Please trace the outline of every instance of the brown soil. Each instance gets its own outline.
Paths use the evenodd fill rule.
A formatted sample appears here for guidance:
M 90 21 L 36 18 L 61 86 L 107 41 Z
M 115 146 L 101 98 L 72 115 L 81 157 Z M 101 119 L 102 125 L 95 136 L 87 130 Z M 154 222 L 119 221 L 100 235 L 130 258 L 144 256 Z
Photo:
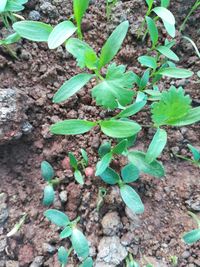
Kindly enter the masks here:
M 1 184 L 0 191 L 6 193 L 9 213 L 9 217 L 6 223 L 2 234 L 9 232 L 24 212 L 28 214 L 26 221 L 19 233 L 11 238 L 7 239 L 7 247 L 0 261 L 18 261 L 21 267 L 29 266 L 35 257 L 39 255 L 44 256 L 44 266 L 59 266 L 54 257 L 45 248 L 45 243 L 57 247 L 61 244 L 55 227 L 49 224 L 44 218 L 43 213 L 45 209 L 41 203 L 44 185 L 40 173 L 40 162 L 45 159 L 52 163 L 59 178 L 66 178 L 66 182 L 57 188 L 57 198 L 54 207 L 64 211 L 73 219 L 77 215 L 81 216 L 80 226 L 91 242 L 95 259 L 99 241 L 103 236 L 101 224 L 102 217 L 109 211 L 118 211 L 124 227 L 117 235 L 121 238 L 127 239 L 127 233 L 132 236 L 132 244 L 127 248 L 139 262 L 144 256 L 156 258 L 171 267 L 170 256 L 177 256 L 179 260 L 178 266 L 200 266 L 200 256 L 199 243 L 192 246 L 187 246 L 181 241 L 181 237 L 184 232 L 192 229 L 195 225 L 186 212 L 192 208 L 186 203 L 193 201 L 199 201 L 200 187 L 199 183 L 200 175 L 199 169 L 192 165 L 173 156 L 173 150 L 184 155 L 188 154 L 186 144 L 190 143 L 195 146 L 200 147 L 200 124 L 182 129 L 172 128 L 168 129 L 169 140 L 168 145 L 161 159 L 166 169 L 166 177 L 160 181 L 143 174 L 137 188 L 145 206 L 145 213 L 138 218 L 136 223 L 131 222 L 125 211 L 125 207 L 120 200 L 112 198 L 113 189 L 102 183 L 98 177 L 87 178 L 84 186 L 76 185 L 70 172 L 63 170 L 62 161 L 69 151 L 73 151 L 77 156 L 81 147 L 87 150 L 89 154 L 90 166 L 94 166 L 98 159 L 97 150 L 100 144 L 106 137 L 99 133 L 98 129 L 92 130 L 90 133 L 74 137 L 66 137 L 52 136 L 48 131 L 50 125 L 60 119 L 80 118 L 93 119 L 103 118 L 110 115 L 105 111 L 97 108 L 91 98 L 90 91 L 91 85 L 62 105 L 56 105 L 51 102 L 52 96 L 64 81 L 80 71 L 76 66 L 75 60 L 65 52 L 64 48 L 60 48 L 56 51 L 49 51 L 46 44 L 33 43 L 25 40 L 15 46 L 19 60 L 12 60 L 4 51 L 0 50 L 0 74 L 1 88 L 10 88 L 17 87 L 30 98 L 27 104 L 27 112 L 28 120 L 33 126 L 32 133 L 14 142 L 0 146 L 0 170 Z M 145 11 L 144 1 L 136 1 L 130 0 L 120 2 L 113 11 L 113 15 L 110 21 L 106 23 L 104 1 L 93 1 L 84 20 L 84 32 L 85 40 L 95 48 L 97 52 L 115 26 L 126 17 L 131 23 L 130 31 L 122 48 L 116 59 L 118 63 L 126 64 L 128 68 L 140 73 L 142 73 L 136 58 L 144 53 L 146 44 L 137 41 L 135 31 L 140 23 Z M 196 73 L 199 69 L 200 63 L 191 46 L 185 43 L 178 34 L 176 50 L 181 59 L 180 67 L 190 68 Z M 191 79 L 182 81 L 164 80 L 160 86 L 169 88 L 169 84 L 182 85 L 194 100 L 194 105 L 199 104 L 200 100 L 200 92 L 198 78 L 195 74 Z M 57 7 L 58 15 L 49 20 L 48 14 L 42 14 L 41 20 L 55 24 L 71 14 L 71 1 L 52 1 Z M 196 43 L 200 48 L 199 15 L 197 11 L 188 22 L 186 32 Z M 179 25 L 188 10 L 189 1 L 182 1 L 172 1 L 171 9 L 177 20 Z M 108 194 L 99 214 L 95 211 L 99 184 L 107 188 Z M 136 146 L 145 149 L 149 143 L 153 134 L 145 128 L 140 134 Z M 24 14 L 26 18 L 31 10 L 40 10 L 40 0 L 30 3 Z M 68 193 L 68 200 L 66 204 L 62 204 L 59 199 L 58 193 L 66 189 Z M 144 124 L 149 122 L 149 116 L 144 111 L 136 120 Z M 71 260 L 73 266 L 77 266 L 75 258 Z M 123 165 L 123 159 L 119 164 Z M 189 257 L 185 256 L 188 251 Z

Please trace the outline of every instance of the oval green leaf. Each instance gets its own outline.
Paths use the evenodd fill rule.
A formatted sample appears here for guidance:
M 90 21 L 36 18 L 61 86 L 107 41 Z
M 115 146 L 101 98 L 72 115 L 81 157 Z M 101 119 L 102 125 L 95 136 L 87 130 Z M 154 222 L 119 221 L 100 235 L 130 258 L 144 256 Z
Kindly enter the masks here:
M 192 244 L 200 240 L 200 229 L 196 229 L 194 230 L 193 230 L 185 234 L 183 237 L 184 242 L 188 244 Z
M 124 182 L 126 183 L 130 183 L 136 181 L 139 177 L 139 171 L 137 167 L 131 163 L 129 163 L 129 164 L 122 168 L 121 172 L 121 176 L 122 176 Z
M 175 61 L 179 61 L 179 59 L 177 55 L 169 48 L 166 46 L 158 46 L 156 49 L 163 55 L 170 59 Z
M 68 253 L 66 249 L 62 246 L 58 249 L 58 259 L 60 263 L 62 266 L 62 267 L 66 266 L 66 265 L 68 261 Z
M 120 177 L 112 168 L 108 167 L 100 176 L 103 181 L 108 184 L 113 185 L 117 184 L 119 182 L 120 178 Z
M 108 152 L 110 153 L 105 154 L 102 158 L 97 164 L 96 167 L 96 171 L 95 176 L 98 176 L 102 174 L 108 167 L 112 159 L 112 152 Z
M 71 238 L 72 245 L 74 249 L 78 256 L 78 257 L 87 258 L 89 254 L 89 247 L 88 242 L 86 238 L 80 230 L 76 228 L 73 228 Z
M 88 257 L 88 258 L 84 260 L 84 262 L 79 266 L 82 267 L 93 267 L 93 261 L 91 257 Z
M 66 227 L 69 223 L 70 222 L 68 216 L 62 212 L 59 211 L 54 209 L 50 209 L 44 212 L 44 216 L 53 223 L 60 227 Z
M 71 236 L 72 232 L 72 228 L 69 226 L 68 226 L 60 233 L 59 237 L 62 239 L 66 238 L 70 236 Z
M 83 185 L 84 184 L 84 180 L 82 175 L 80 171 L 77 169 L 76 171 L 75 169 L 74 175 L 75 179 L 79 184 Z
M 52 185 L 47 185 L 46 187 L 45 185 L 44 192 L 43 201 L 43 205 L 47 206 L 51 205 L 54 201 L 55 193 Z
M 138 58 L 138 62 L 139 61 L 141 65 L 154 69 L 157 67 L 156 59 L 154 57 L 150 56 L 141 56 Z
M 43 178 L 45 181 L 49 181 L 54 178 L 55 174 L 54 170 L 50 163 L 46 162 L 48 161 L 43 161 L 41 164 L 41 174 Z
M 192 71 L 185 69 L 178 68 L 174 67 L 171 67 L 162 69 L 158 72 L 155 74 L 159 74 L 165 76 L 174 78 L 178 78 L 182 79 L 183 78 L 187 78 L 191 77 L 194 73 Z
M 158 16 L 163 20 L 169 23 L 170 24 L 174 25 L 175 23 L 175 19 L 173 15 L 167 8 L 163 7 L 155 7 L 153 10 L 157 15 Z
M 8 0 L 0 0 L 0 12 L 4 12 L 6 5 Z
M 146 19 L 148 31 L 150 35 L 151 40 L 154 47 L 157 44 L 158 40 L 158 30 L 155 23 L 153 19 L 147 16 L 146 15 Z

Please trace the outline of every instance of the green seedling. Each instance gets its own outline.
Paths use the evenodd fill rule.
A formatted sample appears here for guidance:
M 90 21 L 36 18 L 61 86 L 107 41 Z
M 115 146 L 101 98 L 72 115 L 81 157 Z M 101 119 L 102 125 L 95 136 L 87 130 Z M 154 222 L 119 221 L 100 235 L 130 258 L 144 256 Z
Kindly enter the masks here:
M 81 169 L 85 170 L 85 169 L 88 165 L 88 159 L 87 152 L 83 149 L 81 149 L 82 158 L 79 162 L 76 158 L 73 153 L 70 152 L 69 155 L 70 164 L 73 169 L 73 171 L 75 179 L 78 183 L 83 185 L 84 183 L 84 179 L 82 174 L 81 173 Z
M 178 257 L 176 256 L 170 256 L 170 264 L 171 262 L 172 266 L 176 267 L 174 266 L 178 266 Z
M 98 213 L 103 205 L 105 196 L 106 196 L 107 192 L 107 190 L 105 188 L 101 187 L 100 187 L 98 191 L 97 208 L 96 206 L 96 209 Z
M 125 260 L 126 262 L 126 267 L 139 267 L 139 265 L 133 258 L 132 254 L 129 253 Z
M 4 47 L 7 51 L 12 57 L 17 58 L 17 55 L 16 54 L 12 49 L 10 45 L 11 45 L 19 41 L 22 38 L 16 33 L 12 33 L 14 34 L 11 34 L 7 37 L 4 39 L 0 40 L 0 46 Z
M 183 240 L 185 243 L 190 245 L 194 243 L 199 241 L 200 239 L 200 220 L 194 213 L 190 212 L 187 213 L 194 219 L 194 220 L 197 224 L 198 228 L 184 234 L 183 236 Z
M 3 22 L 6 27 L 9 28 L 12 23 L 16 21 L 17 18 L 22 20 L 25 18 L 15 13 L 22 11 L 24 8 L 24 4 L 25 4 L 29 1 L 27 0 L 1 0 L 0 3 L 0 18 Z
M 12 229 L 7 235 L 7 237 L 9 237 L 13 236 L 20 230 L 24 223 L 26 219 L 27 215 L 26 213 L 24 214 L 23 215 L 19 221 L 19 222 L 16 223 Z
M 185 18 L 183 22 L 180 27 L 180 30 L 178 31 L 182 32 L 185 28 L 185 26 L 187 22 L 190 17 L 200 6 L 200 0 L 196 0 L 192 6 L 192 7 L 188 14 Z
M 67 251 L 64 247 L 60 247 L 58 250 L 58 258 L 61 265 L 61 267 L 63 267 L 67 265 L 69 255 L 74 250 L 76 254 L 82 262 L 82 267 L 92 267 L 93 265 L 93 261 L 91 257 L 89 257 L 89 247 L 88 242 L 82 231 L 81 232 L 77 226 L 77 225 L 80 220 L 80 217 L 79 217 L 72 221 L 69 220 L 68 216 L 64 213 L 54 209 L 50 209 L 44 212 L 44 216 L 51 222 L 60 227 L 62 231 L 61 231 L 59 236 L 61 240 L 62 239 L 69 238 L 69 239 L 71 243 L 71 248 Z
M 41 164 L 41 173 L 42 177 L 47 184 L 44 189 L 43 203 L 46 207 L 47 206 L 51 205 L 54 201 L 55 195 L 54 186 L 60 183 L 58 178 L 55 178 L 55 173 L 53 168 L 50 163 L 46 162 L 48 161 L 43 161 Z
M 106 0 L 106 14 L 107 20 L 109 20 L 111 15 L 112 9 L 116 4 L 118 1 L 119 0 Z
M 199 150 L 193 146 L 189 144 L 187 145 L 189 149 L 192 154 L 192 159 L 185 157 L 181 155 L 176 154 L 176 156 L 180 158 L 190 162 L 197 166 L 198 167 L 200 167 L 200 150 Z

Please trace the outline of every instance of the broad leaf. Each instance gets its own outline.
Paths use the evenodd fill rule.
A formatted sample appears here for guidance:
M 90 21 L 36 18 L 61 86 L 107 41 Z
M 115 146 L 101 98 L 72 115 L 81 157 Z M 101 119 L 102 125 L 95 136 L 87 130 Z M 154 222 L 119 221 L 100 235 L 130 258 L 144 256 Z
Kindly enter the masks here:
M 99 148 L 98 153 L 101 158 L 106 154 L 110 152 L 111 150 L 111 146 L 110 142 L 104 142 L 104 144 L 103 142 Z
M 121 120 L 117 120 L 111 119 L 113 120 L 101 121 L 100 124 L 102 132 L 108 136 L 115 138 L 124 138 L 133 136 L 141 130 L 141 126 L 133 121 L 128 120 L 126 121 Z
M 155 159 L 152 163 L 148 163 L 145 158 L 146 157 L 145 153 L 138 151 L 131 151 L 133 152 L 129 152 L 128 157 L 129 161 L 139 169 L 139 171 L 150 175 L 159 178 L 164 176 L 165 174 L 165 172 L 162 164 L 156 160 Z
M 64 83 L 56 93 L 53 98 L 53 102 L 55 103 L 59 103 L 66 100 L 79 91 L 82 87 L 86 85 L 93 76 L 93 75 L 85 73 L 81 73 L 73 77 L 69 80 Z
M 170 24 L 174 25 L 175 23 L 175 19 L 173 15 L 169 10 L 164 7 L 155 7 L 153 10 L 157 15 L 158 16 L 163 20 Z
M 124 21 L 116 28 L 107 40 L 103 47 L 101 51 L 99 65 L 99 69 L 100 69 L 111 61 L 115 56 L 119 50 L 126 36 L 128 30 L 129 24 L 129 22 L 128 21 Z
M 169 5 L 170 4 L 170 0 L 161 0 L 161 6 L 167 8 Z
M 146 0 L 147 6 L 148 4 L 148 6 L 150 10 L 153 4 L 154 0 Z
M 47 206 L 51 205 L 54 201 L 55 193 L 52 185 L 47 185 L 46 187 L 45 185 L 44 192 L 43 201 L 43 205 Z
M 19 2 L 15 0 L 8 0 L 6 6 L 4 10 L 4 12 L 18 12 L 23 10 L 24 8 L 23 4 L 22 4 Z
M 162 54 L 168 58 L 175 61 L 179 61 L 179 59 L 177 55 L 169 48 L 166 46 L 158 46 L 156 49 Z
M 154 57 L 150 56 L 141 56 L 138 58 L 138 62 L 139 61 L 141 65 L 154 69 L 156 69 L 157 65 L 156 59 Z
M 9 0 L 0 0 L 0 13 L 3 12 L 4 12 L 4 10 L 8 1 Z
M 73 34 L 76 30 L 77 29 L 71 21 L 64 21 L 55 26 L 55 27 L 50 34 L 48 40 L 48 46 L 50 49 L 54 49 L 58 47 L 64 43 L 69 37 L 73 35 Z
M 62 266 L 62 267 L 66 266 L 66 265 L 68 261 L 68 253 L 64 247 L 62 245 L 58 250 L 58 259 L 60 263 Z
M 184 242 L 188 244 L 192 244 L 200 240 L 200 229 L 196 229 L 194 230 L 193 230 L 185 234 L 183 237 Z
M 22 37 L 32 41 L 43 42 L 47 42 L 50 34 L 52 32 L 53 28 L 49 25 L 41 22 L 31 21 L 21 21 L 13 24 L 13 27 L 16 32 Z
M 125 73 L 125 66 L 121 65 L 118 66 L 114 63 L 110 65 L 109 64 L 108 68 L 105 80 L 104 80 L 94 87 L 92 91 L 92 95 L 96 100 L 97 105 L 101 105 L 106 108 L 113 109 L 114 109 L 118 107 L 118 103 L 123 106 L 127 105 L 127 104 L 131 103 L 134 93 L 132 89 L 135 78 L 133 72 L 129 71 Z
M 60 234 L 59 237 L 62 239 L 66 238 L 71 236 L 72 232 L 72 230 L 71 226 L 67 226 Z
M 66 135 L 71 135 L 82 134 L 87 132 L 93 128 L 97 124 L 94 122 L 92 122 L 84 120 L 74 119 L 70 119 L 72 120 L 67 120 L 61 121 L 52 125 L 50 128 L 50 131 L 55 134 Z
M 171 24 L 167 22 L 164 20 L 163 19 L 163 23 L 166 30 L 169 35 L 173 38 L 175 37 L 176 33 L 175 25 L 173 24 Z
M 192 153 L 193 157 L 195 161 L 199 161 L 200 159 L 200 151 L 193 146 L 189 144 L 187 145 L 190 150 Z
M 50 209 L 44 212 L 44 216 L 53 223 L 60 227 L 66 227 L 69 223 L 70 222 L 68 216 L 62 212 L 59 211 L 54 209 Z
M 150 75 L 150 71 L 148 68 L 144 73 L 140 81 L 139 88 L 139 90 L 144 90 L 147 85 L 149 81 Z
M 102 159 L 97 163 L 96 170 L 96 171 L 95 175 L 98 176 L 102 174 L 108 167 L 112 159 L 112 154 L 111 152 L 106 154 L 102 157 Z
M 73 7 L 74 17 L 76 21 L 78 29 L 78 31 L 80 35 L 80 37 L 82 36 L 81 29 L 81 25 L 82 19 L 89 5 L 89 1 L 91 0 L 73 0 Z
M 146 19 L 148 31 L 150 35 L 151 40 L 154 47 L 157 44 L 158 40 L 158 30 L 155 23 L 153 19 L 147 16 L 146 15 Z
M 93 261 L 91 257 L 88 257 L 88 258 L 84 260 L 84 262 L 79 266 L 82 267 L 93 267 Z
M 10 44 L 15 43 L 21 39 L 21 36 L 19 34 L 15 33 L 14 33 L 10 35 L 3 40 L 3 42 L 5 45 L 9 45 Z
M 85 258 L 88 257 L 89 252 L 89 248 L 87 239 L 86 238 L 80 230 L 76 228 L 73 228 L 71 238 L 72 245 L 78 256 L 79 257 Z
M 75 169 L 74 175 L 75 179 L 79 184 L 83 185 L 84 184 L 84 180 L 82 175 L 80 171 L 77 169 L 76 171 Z
M 129 163 L 129 164 L 122 168 L 121 172 L 121 176 L 122 176 L 124 182 L 126 183 L 130 183 L 136 181 L 139 177 L 139 171 L 137 167 L 131 163 Z
M 191 100 L 189 96 L 188 95 L 184 95 L 185 93 L 182 87 L 181 87 L 177 89 L 173 86 L 171 86 L 169 90 L 170 91 L 165 91 L 162 93 L 160 101 L 152 105 L 152 117 L 154 124 L 158 126 L 165 125 L 176 125 L 181 119 L 187 115 L 191 108 Z
M 122 154 L 127 147 L 127 139 L 125 139 L 123 140 L 116 145 L 112 150 L 112 154 Z
M 41 174 L 43 178 L 45 181 L 49 181 L 54 178 L 55 174 L 54 170 L 50 163 L 46 162 L 48 161 L 43 161 L 41 164 Z
M 150 163 L 153 161 L 160 155 L 164 148 L 167 142 L 167 134 L 165 130 L 163 129 L 157 129 L 157 130 L 149 146 L 145 157 L 147 162 Z
M 70 53 L 76 58 L 78 66 L 81 68 L 87 67 L 88 68 L 93 70 L 97 68 L 99 58 L 98 60 L 98 58 L 94 50 L 85 42 L 75 38 L 70 38 L 66 43 L 66 50 Z
M 200 107 L 196 107 L 196 108 L 191 109 L 186 115 L 176 120 L 175 122 L 171 123 L 171 125 L 176 126 L 180 126 L 178 127 L 189 125 L 197 122 L 200 121 Z
M 112 168 L 108 167 L 100 176 L 103 181 L 108 184 L 112 185 L 116 184 L 120 181 L 120 177 Z
M 144 212 L 144 206 L 140 198 L 140 197 L 134 189 L 128 185 L 124 185 L 120 187 L 120 193 L 123 200 L 129 209 L 131 209 L 131 211 L 137 214 L 140 214 Z

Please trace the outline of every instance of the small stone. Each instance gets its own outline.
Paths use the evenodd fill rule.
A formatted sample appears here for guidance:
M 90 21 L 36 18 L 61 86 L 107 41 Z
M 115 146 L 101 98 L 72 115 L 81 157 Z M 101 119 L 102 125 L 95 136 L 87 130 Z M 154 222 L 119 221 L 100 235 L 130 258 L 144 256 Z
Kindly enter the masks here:
M 31 264 L 30 267 L 38 267 L 42 266 L 44 258 L 43 256 L 37 256 L 37 258 L 36 256 L 34 260 Z
M 51 254 L 55 252 L 56 251 L 56 247 L 51 245 L 52 244 L 47 243 L 43 243 L 43 249 L 44 253 L 50 253 Z
M 11 261 L 6 261 L 6 267 L 19 267 L 19 262 L 18 261 L 14 261 L 10 260 Z
M 4 224 L 7 219 L 9 214 L 8 213 L 7 205 L 6 203 L 7 195 L 4 193 L 0 193 L 0 226 Z
M 60 199 L 62 203 L 66 203 L 67 201 L 67 191 L 61 191 L 59 194 Z
M 6 236 L 2 235 L 0 237 L 0 253 L 4 251 L 6 247 L 7 243 L 7 241 Z
M 28 18 L 31 20 L 35 21 L 39 21 L 41 17 L 40 13 L 38 11 L 34 10 L 30 12 Z
M 123 226 L 120 220 L 120 218 L 117 212 L 108 212 L 103 218 L 101 223 L 102 225 L 104 234 L 107 235 L 112 236 L 118 233 L 119 230 L 122 229 Z
M 33 261 L 34 255 L 34 251 L 33 247 L 29 244 L 27 244 L 23 246 L 19 249 L 19 254 L 18 258 L 21 266 L 29 264 Z
M 26 134 L 28 134 L 32 132 L 33 126 L 27 121 L 23 123 L 22 128 L 21 128 L 23 133 Z
M 182 255 L 182 258 L 186 259 L 190 257 L 190 255 L 191 255 L 189 251 L 184 251 Z

